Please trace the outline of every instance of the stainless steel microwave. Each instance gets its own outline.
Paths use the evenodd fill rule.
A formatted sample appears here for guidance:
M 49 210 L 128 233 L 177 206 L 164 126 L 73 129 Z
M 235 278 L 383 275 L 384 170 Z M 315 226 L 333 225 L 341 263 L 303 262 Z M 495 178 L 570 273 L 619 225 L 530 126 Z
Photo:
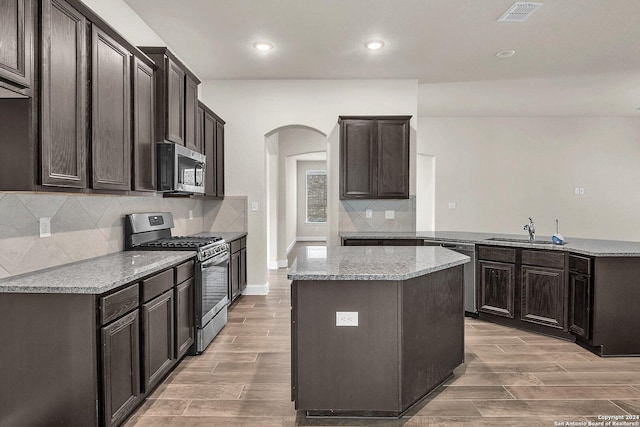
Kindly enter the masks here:
M 165 192 L 188 194 L 205 194 L 205 176 L 206 156 L 180 145 L 173 143 L 157 143 L 158 164 L 157 173 L 158 191 Z

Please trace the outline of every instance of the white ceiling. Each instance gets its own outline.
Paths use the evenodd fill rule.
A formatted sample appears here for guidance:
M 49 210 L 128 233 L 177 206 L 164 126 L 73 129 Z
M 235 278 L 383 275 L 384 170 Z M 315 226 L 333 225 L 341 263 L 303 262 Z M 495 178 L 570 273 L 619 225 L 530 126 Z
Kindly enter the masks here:
M 640 115 L 636 108 L 640 106 L 640 24 L 640 0 L 549 0 L 524 23 L 496 22 L 498 18 L 513 4 L 513 0 L 153 0 L 124 0 L 202 79 L 416 79 L 420 82 L 419 111 L 421 115 Z M 387 45 L 379 51 L 368 51 L 363 44 L 369 39 L 383 39 Z M 266 53 L 256 51 L 251 44 L 259 39 L 274 43 L 274 49 Z M 495 52 L 516 49 L 516 56 L 504 59 L 495 58 Z

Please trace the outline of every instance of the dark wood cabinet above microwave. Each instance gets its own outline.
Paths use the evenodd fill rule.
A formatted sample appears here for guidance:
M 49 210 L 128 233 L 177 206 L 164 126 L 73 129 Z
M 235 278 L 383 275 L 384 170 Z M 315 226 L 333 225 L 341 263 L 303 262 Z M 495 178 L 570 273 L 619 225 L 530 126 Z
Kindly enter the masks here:
M 409 121 L 412 116 L 340 116 L 340 199 L 404 199 L 409 198 L 409 148 L 410 132 Z
M 196 137 L 197 119 L 197 88 L 201 81 L 166 47 L 140 47 L 140 49 L 154 61 L 158 68 L 155 75 L 156 97 L 155 119 L 156 131 L 156 142 L 171 142 L 183 145 L 192 150 L 202 153 L 202 148 L 199 144 Z
M 224 198 L 224 128 L 225 122 L 209 108 L 201 102 L 199 102 L 197 112 L 197 130 L 196 134 L 199 140 L 200 147 L 203 147 L 206 160 L 205 196 L 212 198 Z

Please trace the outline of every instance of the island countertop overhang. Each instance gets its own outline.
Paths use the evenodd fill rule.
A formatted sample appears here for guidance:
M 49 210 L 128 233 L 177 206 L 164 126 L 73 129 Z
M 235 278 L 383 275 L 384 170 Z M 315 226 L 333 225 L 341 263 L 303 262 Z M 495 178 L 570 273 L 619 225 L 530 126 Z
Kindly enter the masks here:
M 311 246 L 300 248 L 296 255 L 296 259 L 289 270 L 287 277 L 291 280 L 373 280 L 377 281 L 386 280 L 392 281 L 409 279 L 464 264 L 471 261 L 469 257 L 441 247 L 406 247 L 402 246 L 374 247 Z

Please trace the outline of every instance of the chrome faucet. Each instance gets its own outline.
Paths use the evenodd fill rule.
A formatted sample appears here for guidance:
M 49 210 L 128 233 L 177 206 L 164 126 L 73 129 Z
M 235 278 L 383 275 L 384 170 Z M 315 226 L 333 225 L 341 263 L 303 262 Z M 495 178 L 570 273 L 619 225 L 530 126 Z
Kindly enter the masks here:
M 529 224 L 524 225 L 523 230 L 527 230 L 529 234 L 529 239 L 530 241 L 534 241 L 535 239 L 535 225 L 531 217 L 529 217 Z

